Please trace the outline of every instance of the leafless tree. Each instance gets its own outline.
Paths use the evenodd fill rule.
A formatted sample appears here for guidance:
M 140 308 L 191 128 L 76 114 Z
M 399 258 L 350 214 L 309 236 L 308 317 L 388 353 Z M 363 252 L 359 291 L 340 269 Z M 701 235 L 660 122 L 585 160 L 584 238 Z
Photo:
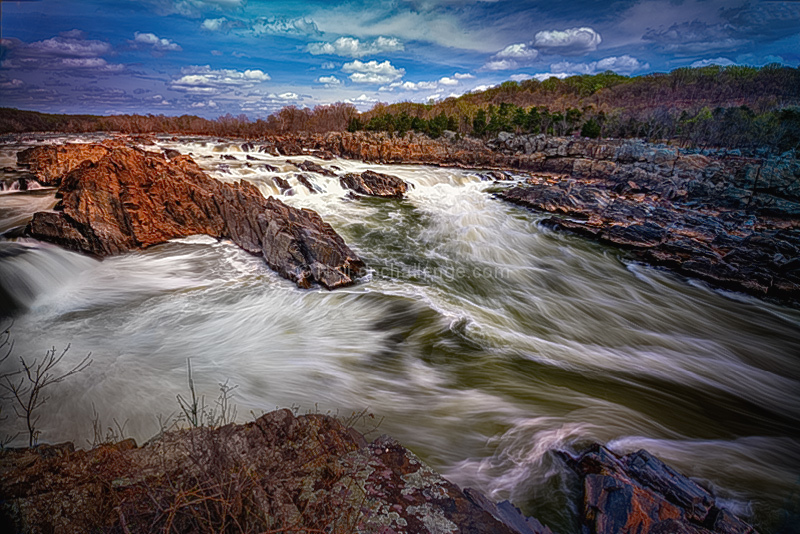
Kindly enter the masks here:
M 0 386 L 5 392 L 5 397 L 11 400 L 14 411 L 18 417 L 25 420 L 29 438 L 29 446 L 33 447 L 37 442 L 40 432 L 36 426 L 40 417 L 39 410 L 50 398 L 45 393 L 46 388 L 86 369 L 92 362 L 90 353 L 76 365 L 66 372 L 58 373 L 56 369 L 71 347 L 68 345 L 63 351 L 58 353 L 55 347 L 50 348 L 41 360 L 35 359 L 30 363 L 20 356 L 21 370 L 0 375 Z M 3 334 L 8 342 L 8 328 Z M 9 356 L 11 352 L 10 346 L 5 357 Z

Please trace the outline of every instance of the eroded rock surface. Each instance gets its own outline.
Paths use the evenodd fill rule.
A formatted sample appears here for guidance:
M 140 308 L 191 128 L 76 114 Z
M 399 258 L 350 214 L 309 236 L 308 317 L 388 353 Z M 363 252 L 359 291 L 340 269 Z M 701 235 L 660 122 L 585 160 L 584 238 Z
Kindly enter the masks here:
M 313 211 L 291 207 L 273 198 L 264 198 L 253 184 L 245 181 L 227 185 L 206 175 L 189 156 L 176 156 L 168 161 L 162 154 L 146 152 L 135 148 L 120 146 L 112 148 L 97 161 L 85 160 L 62 177 L 58 193 L 61 199 L 54 211 L 36 213 L 27 228 L 30 235 L 78 251 L 104 256 L 146 247 L 179 237 L 201 234 L 230 239 L 249 252 L 262 255 L 269 266 L 302 288 L 316 282 L 330 289 L 351 284 L 364 267 L 363 263 L 336 232 Z
M 95 162 L 103 158 L 112 150 L 113 142 L 105 143 L 79 144 L 45 145 L 35 146 L 17 153 L 17 161 L 19 166 L 28 168 L 39 182 L 45 185 L 58 186 L 63 175 L 77 167 L 85 161 Z
M 401 534 L 447 533 L 548 534 L 549 529 L 533 530 L 538 523 L 510 513 L 513 520 L 532 529 L 520 530 L 508 525 L 474 501 L 487 499 L 471 490 L 472 499 L 401 445 L 385 435 L 368 444 L 360 433 L 323 414 L 296 417 L 287 409 L 266 414 L 252 423 L 211 430 L 204 428 L 172 432 L 137 449 L 132 442 L 101 446 L 89 451 L 74 451 L 69 447 L 0 451 L 0 520 L 13 529 L 26 532 L 82 533 L 87 532 L 224 531 L 224 525 L 235 525 L 237 532 L 296 531 Z
M 390 198 L 402 198 L 407 191 L 409 187 L 407 183 L 398 177 L 368 170 L 360 174 L 352 173 L 347 173 L 339 179 L 342 187 L 349 189 L 359 194 L 377 197 Z
M 637 533 L 664 534 L 668 533 L 691 534 L 758 534 L 751 526 L 717 505 L 713 496 L 703 487 L 677 472 L 643 449 L 621 457 L 599 445 L 594 445 L 576 458 L 562 453 L 567 462 L 583 479 L 583 497 L 582 519 L 585 526 L 591 534 L 618 534 Z

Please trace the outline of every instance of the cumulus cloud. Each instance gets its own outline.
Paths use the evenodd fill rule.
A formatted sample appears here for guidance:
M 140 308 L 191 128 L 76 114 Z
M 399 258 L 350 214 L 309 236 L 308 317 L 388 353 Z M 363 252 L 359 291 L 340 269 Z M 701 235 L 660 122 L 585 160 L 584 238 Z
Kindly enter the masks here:
M 89 75 L 116 73 L 124 71 L 124 66 L 120 64 L 111 64 L 100 56 L 110 53 L 112 49 L 110 44 L 102 41 L 86 39 L 84 33 L 78 30 L 73 30 L 68 32 L 63 32 L 59 36 L 40 41 L 29 43 L 13 38 L 0 40 L 0 44 L 5 52 L 5 58 L 0 64 L 3 68 L 14 69 L 26 69 L 72 71 L 82 71 L 82 75 L 87 75 L 85 71 L 92 70 Z
M 482 68 L 482 70 L 494 71 L 507 70 L 511 70 L 523 67 L 517 61 L 508 59 L 503 59 L 501 60 L 493 60 L 486 63 Z
M 716 58 L 699 60 L 694 62 L 689 66 L 694 68 L 703 67 L 714 65 L 723 66 L 728 66 L 735 65 L 735 62 L 727 58 L 721 57 Z
M 349 79 L 355 83 L 382 84 L 387 84 L 395 81 L 401 78 L 405 73 L 405 69 L 394 67 L 388 60 L 381 63 L 374 60 L 367 62 L 363 62 L 359 60 L 354 60 L 353 62 L 345 63 L 342 68 L 343 72 L 350 73 Z
M 538 51 L 524 43 L 517 44 L 513 44 L 506 47 L 495 55 L 494 57 L 504 59 L 504 58 L 519 60 L 534 60 L 538 55 Z
M 511 70 L 528 66 L 539 56 L 539 51 L 525 43 L 510 44 L 492 56 L 491 60 L 484 65 L 481 70 L 495 71 L 502 70 Z
M 158 37 L 152 33 L 142 33 L 137 31 L 134 34 L 133 46 L 137 48 L 149 48 L 155 53 L 165 53 L 171 51 L 180 51 L 183 49 L 178 44 L 168 39 Z
M 404 91 L 414 91 L 431 90 L 439 88 L 443 86 L 454 86 L 459 84 L 458 74 L 451 77 L 443 77 L 437 80 L 413 82 L 409 81 L 397 81 L 386 86 L 380 87 L 379 91 L 393 91 L 396 89 Z M 470 77 L 475 77 L 471 75 L 467 75 Z
M 359 39 L 351 37 L 341 37 L 332 42 L 323 42 L 311 43 L 306 47 L 307 51 L 313 55 L 336 55 L 346 57 L 359 58 L 367 55 L 371 55 L 402 50 L 404 49 L 403 43 L 399 39 L 380 36 L 375 40 L 361 42 Z
M 321 68 L 327 70 L 331 70 L 336 68 L 336 64 L 328 61 L 329 62 L 326 62 L 322 63 Z
M 475 78 L 475 76 L 469 73 L 454 73 L 453 77 L 460 80 L 463 79 L 471 79 Z
M 565 55 L 579 55 L 596 50 L 598 45 L 602 42 L 601 36 L 594 29 L 587 27 L 582 27 L 563 30 L 557 30 L 541 31 L 536 33 L 532 44 L 543 53 Z
M 550 65 L 551 73 L 572 75 L 577 74 L 594 74 L 607 71 L 613 71 L 617 73 L 626 75 L 649 68 L 649 64 L 628 55 L 609 57 L 597 61 L 581 63 L 561 62 L 555 63 Z
M 318 84 L 319 83 L 325 84 L 326 87 L 335 87 L 341 85 L 342 81 L 334 76 L 322 76 L 317 79 Z
M 169 84 L 170 89 L 191 94 L 208 95 L 218 94 L 237 89 L 251 88 L 257 84 L 271 79 L 269 75 L 258 69 L 241 71 L 226 69 L 215 70 L 206 65 L 185 67 L 181 69 L 181 76 Z
M 25 85 L 23 81 L 18 79 L 11 79 L 4 76 L 0 76 L 0 90 L 11 90 L 18 89 Z

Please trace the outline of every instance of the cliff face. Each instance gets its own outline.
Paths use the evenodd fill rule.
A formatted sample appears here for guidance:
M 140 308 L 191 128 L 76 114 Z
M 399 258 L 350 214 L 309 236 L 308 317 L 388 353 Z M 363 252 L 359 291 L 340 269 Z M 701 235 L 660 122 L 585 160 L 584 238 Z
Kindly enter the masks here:
M 79 251 L 104 256 L 150 246 L 175 238 L 198 234 L 230 239 L 249 252 L 263 256 L 269 266 L 304 289 L 316 282 L 330 289 L 351 284 L 364 267 L 363 263 L 336 232 L 313 211 L 293 208 L 271 197 L 266 200 L 250 182 L 225 184 L 206 175 L 189 156 L 178 156 L 168 161 L 163 155 L 125 146 L 71 145 L 66 150 L 55 152 L 56 159 L 50 158 L 55 147 L 37 147 L 25 152 L 23 159 L 36 162 L 37 172 L 46 174 L 52 182 L 60 182 L 57 196 L 61 199 L 54 211 L 36 213 L 26 229 L 31 236 Z M 73 165 L 80 157 L 100 155 Z M 56 177 L 57 169 L 71 168 L 68 172 Z

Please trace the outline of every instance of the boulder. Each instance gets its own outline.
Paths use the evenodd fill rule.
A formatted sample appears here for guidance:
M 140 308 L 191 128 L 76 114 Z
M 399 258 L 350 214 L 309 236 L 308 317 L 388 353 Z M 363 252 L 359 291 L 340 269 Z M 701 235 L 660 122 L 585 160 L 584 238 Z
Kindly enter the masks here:
M 408 189 L 408 184 L 398 177 L 368 170 L 360 174 L 349 173 L 340 178 L 340 182 L 343 187 L 363 195 L 387 198 L 402 198 Z
M 309 172 L 312 172 L 324 175 L 325 176 L 335 177 L 336 173 L 317 164 L 309 160 L 306 160 L 301 163 L 297 165 L 298 169 Z
M 30 236 L 101 257 L 155 245 L 174 238 L 200 234 L 229 239 L 250 253 L 262 255 L 269 266 L 304 289 L 317 282 L 329 289 L 352 284 L 365 265 L 338 234 L 313 211 L 290 207 L 273 198 L 264 198 L 255 186 L 245 181 L 232 184 L 223 183 L 206 175 L 189 156 L 179 156 L 169 161 L 162 156 L 127 147 L 117 147 L 96 162 L 85 161 L 62 178 L 58 194 L 61 198 L 54 211 L 36 213 L 27 228 Z
M 697 483 L 668 466 L 645 450 L 622 456 L 617 455 L 603 446 L 595 444 L 576 457 L 564 452 L 559 454 L 579 475 L 583 481 L 582 523 L 590 534 L 662 533 L 709 534 L 757 534 L 752 527 L 716 503 L 712 494 Z

